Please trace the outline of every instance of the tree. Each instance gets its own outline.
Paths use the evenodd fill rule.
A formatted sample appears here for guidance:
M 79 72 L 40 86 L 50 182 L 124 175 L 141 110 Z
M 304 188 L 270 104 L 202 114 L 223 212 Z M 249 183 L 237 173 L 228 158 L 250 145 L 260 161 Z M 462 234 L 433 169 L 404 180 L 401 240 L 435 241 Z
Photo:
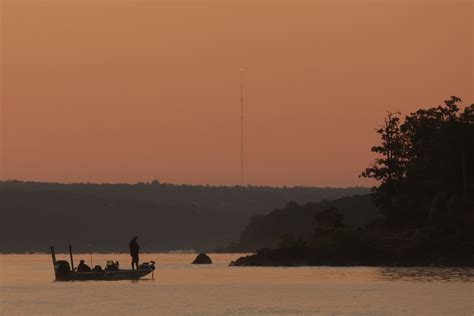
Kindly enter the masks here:
M 386 216 L 388 224 L 418 226 L 429 222 L 442 225 L 446 215 L 452 208 L 453 201 L 457 199 L 470 200 L 474 195 L 474 105 L 466 107 L 462 111 L 459 105 L 461 99 L 454 96 L 440 106 L 419 110 L 406 116 L 403 122 L 400 122 L 399 113 L 389 113 L 384 122 L 384 126 L 376 131 L 381 136 L 381 144 L 373 147 L 372 151 L 380 155 L 375 161 L 373 165 L 364 171 L 361 176 L 375 179 L 380 181 L 380 185 L 373 190 L 373 196 L 377 204 Z M 450 216 L 460 216 L 458 213 Z
M 381 182 L 379 187 L 373 188 L 373 196 L 377 206 L 389 217 L 393 211 L 393 198 L 396 193 L 400 183 L 405 174 L 406 168 L 405 141 L 400 129 L 400 113 L 395 113 L 389 112 L 385 118 L 383 126 L 375 131 L 380 135 L 381 141 L 380 145 L 373 146 L 371 150 L 379 155 L 371 167 L 367 168 L 361 175 L 362 177 L 373 178 Z
M 315 215 L 315 231 L 314 235 L 317 237 L 329 231 L 334 231 L 332 230 L 343 228 L 344 226 L 344 217 L 339 211 L 337 207 L 331 207 L 323 211 L 319 212 Z

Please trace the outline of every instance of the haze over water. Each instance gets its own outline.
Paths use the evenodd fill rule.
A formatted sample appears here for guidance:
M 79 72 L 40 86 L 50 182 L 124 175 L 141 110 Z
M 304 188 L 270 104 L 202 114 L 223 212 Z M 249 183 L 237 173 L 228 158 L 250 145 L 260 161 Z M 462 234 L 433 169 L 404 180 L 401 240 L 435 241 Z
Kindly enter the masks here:
M 62 315 L 66 314 L 87 315 L 108 315 L 321 315 L 474 315 L 474 268 L 389 268 L 355 267 L 346 268 L 320 267 L 279 268 L 275 267 L 229 267 L 228 263 L 237 258 L 239 254 L 211 254 L 214 265 L 196 266 L 190 264 L 196 254 L 142 254 L 142 260 L 155 260 L 159 266 L 154 280 L 146 279 L 136 282 L 127 281 L 107 282 L 55 282 L 50 255 L 43 254 L 28 255 L 0 255 L 0 315 Z M 94 264 L 104 265 L 106 259 L 118 259 L 123 267 L 129 266 L 129 256 L 124 254 L 99 254 L 93 256 Z M 82 258 L 89 262 L 89 255 L 75 255 L 76 263 Z M 60 254 L 57 259 L 67 259 L 68 255 Z

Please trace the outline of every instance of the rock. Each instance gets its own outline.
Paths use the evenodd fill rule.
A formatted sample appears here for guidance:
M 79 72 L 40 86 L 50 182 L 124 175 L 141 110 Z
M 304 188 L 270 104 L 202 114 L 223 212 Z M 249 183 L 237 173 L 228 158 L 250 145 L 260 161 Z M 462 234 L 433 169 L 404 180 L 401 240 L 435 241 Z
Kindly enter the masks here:
M 202 253 L 198 255 L 192 263 L 193 264 L 212 264 L 212 260 L 211 259 L 207 254 L 203 253 Z

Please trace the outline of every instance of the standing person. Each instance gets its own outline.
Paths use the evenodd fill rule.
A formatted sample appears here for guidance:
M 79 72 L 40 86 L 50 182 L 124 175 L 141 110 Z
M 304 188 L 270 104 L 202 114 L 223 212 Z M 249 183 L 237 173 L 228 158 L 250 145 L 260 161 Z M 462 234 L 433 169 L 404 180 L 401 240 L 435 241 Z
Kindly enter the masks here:
M 129 244 L 130 256 L 131 254 L 132 260 L 132 271 L 134 268 L 135 265 L 137 270 L 138 269 L 139 261 L 139 248 L 140 248 L 137 242 L 137 236 L 133 236 Z

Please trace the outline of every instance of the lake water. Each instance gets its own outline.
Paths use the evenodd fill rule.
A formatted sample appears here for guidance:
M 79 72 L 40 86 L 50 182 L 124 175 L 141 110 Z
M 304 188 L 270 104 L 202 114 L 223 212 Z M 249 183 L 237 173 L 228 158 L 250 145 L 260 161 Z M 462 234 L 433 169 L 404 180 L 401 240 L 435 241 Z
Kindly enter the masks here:
M 240 256 L 235 254 L 210 254 L 215 264 L 203 266 L 190 265 L 196 254 L 141 254 L 141 260 L 155 260 L 158 265 L 154 280 L 102 282 L 55 282 L 50 255 L 36 254 L 32 255 L 0 255 L 0 315 L 202 315 L 474 315 L 474 269 L 353 267 L 349 268 L 317 267 L 282 268 L 268 267 L 229 267 L 228 263 Z M 94 263 L 103 265 L 107 259 L 119 260 L 122 266 L 129 266 L 129 256 L 124 254 L 98 254 L 93 256 Z M 90 255 L 75 255 L 75 263 L 82 257 L 89 263 Z M 57 259 L 68 259 L 68 255 L 60 254 Z

